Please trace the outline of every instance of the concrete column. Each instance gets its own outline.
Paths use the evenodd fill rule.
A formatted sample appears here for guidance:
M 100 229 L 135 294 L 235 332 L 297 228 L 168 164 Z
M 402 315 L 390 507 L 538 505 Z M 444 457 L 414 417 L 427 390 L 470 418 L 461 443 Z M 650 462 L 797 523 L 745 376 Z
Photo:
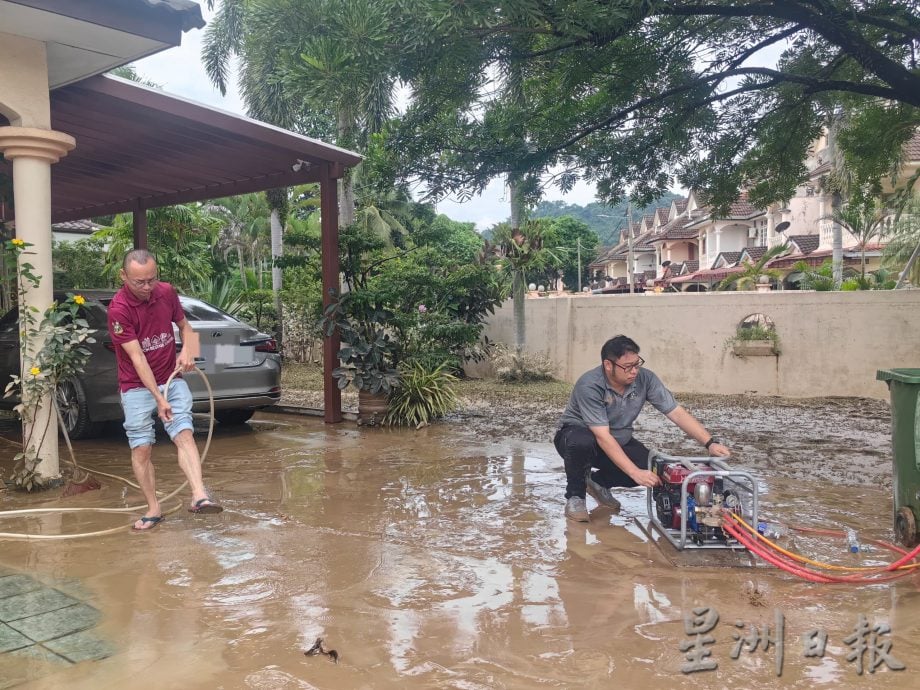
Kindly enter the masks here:
M 0 127 L 0 150 L 6 159 L 12 161 L 16 237 L 32 245 L 20 259 L 20 264 L 26 262 L 32 265 L 32 272 L 42 278 L 37 289 L 26 285 L 23 307 L 34 307 L 41 314 L 52 304 L 53 284 L 51 244 L 51 165 L 76 146 L 74 138 L 61 132 L 27 127 Z M 41 401 L 41 407 L 35 419 L 23 425 L 23 438 L 32 439 L 32 445 L 41 461 L 36 470 L 45 478 L 59 477 L 57 421 L 50 397 Z M 43 344 L 38 342 L 33 344 L 36 350 Z M 32 375 L 23 371 L 23 376 Z

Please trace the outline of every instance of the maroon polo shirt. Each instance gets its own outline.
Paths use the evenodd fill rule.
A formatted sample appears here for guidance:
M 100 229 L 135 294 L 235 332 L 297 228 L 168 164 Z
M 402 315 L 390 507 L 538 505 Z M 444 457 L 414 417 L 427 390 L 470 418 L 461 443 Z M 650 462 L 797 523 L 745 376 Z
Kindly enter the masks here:
M 186 318 L 175 290 L 169 283 L 159 282 L 155 286 L 148 301 L 143 301 L 134 296 L 127 287 L 123 286 L 112 299 L 108 309 L 108 331 L 115 348 L 118 370 L 118 379 L 121 392 L 144 387 L 129 356 L 121 345 L 136 340 L 140 344 L 158 385 L 164 385 L 176 368 L 176 344 L 172 323 L 178 324 Z

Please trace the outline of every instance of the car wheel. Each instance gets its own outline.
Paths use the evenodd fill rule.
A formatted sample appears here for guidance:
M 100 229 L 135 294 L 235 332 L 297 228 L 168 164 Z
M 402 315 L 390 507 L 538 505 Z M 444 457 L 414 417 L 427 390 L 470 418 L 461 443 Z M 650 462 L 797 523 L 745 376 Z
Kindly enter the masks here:
M 250 420 L 254 414 L 255 409 L 225 409 L 223 410 L 216 410 L 214 414 L 216 420 L 223 425 L 240 425 Z
M 85 390 L 80 382 L 75 379 L 68 379 L 59 382 L 55 394 L 55 400 L 63 420 L 64 426 L 69 437 L 74 440 L 92 437 L 98 433 L 99 425 L 93 422 L 90 418 Z

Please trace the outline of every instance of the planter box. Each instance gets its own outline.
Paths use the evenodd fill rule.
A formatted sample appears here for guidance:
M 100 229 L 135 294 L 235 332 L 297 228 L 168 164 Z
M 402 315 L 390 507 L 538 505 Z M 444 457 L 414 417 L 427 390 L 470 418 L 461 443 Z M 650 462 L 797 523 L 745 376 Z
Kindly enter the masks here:
M 359 425 L 375 426 L 381 423 L 386 413 L 388 404 L 388 395 L 384 393 L 373 394 L 364 390 L 360 390 L 358 396 L 358 412 L 357 421 Z
M 733 342 L 732 347 L 733 353 L 737 356 L 741 357 L 756 356 L 775 356 L 778 354 L 775 350 L 775 343 L 771 340 L 747 340 L 745 341 L 737 341 Z

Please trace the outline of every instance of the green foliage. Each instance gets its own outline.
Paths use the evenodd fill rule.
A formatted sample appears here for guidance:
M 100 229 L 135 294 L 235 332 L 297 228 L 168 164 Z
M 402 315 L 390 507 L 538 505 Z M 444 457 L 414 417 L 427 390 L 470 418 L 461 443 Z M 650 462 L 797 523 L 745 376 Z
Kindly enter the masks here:
M 173 284 L 181 291 L 189 291 L 194 281 L 209 277 L 212 273 L 211 247 L 215 245 L 224 221 L 212 208 L 197 204 L 187 204 L 156 209 L 147 211 L 149 242 L 148 250 L 156 257 L 160 278 Z M 132 214 L 118 214 L 111 225 L 94 233 L 93 237 L 105 243 L 108 247 L 106 275 L 111 281 L 116 281 L 125 253 L 134 247 Z
M 52 399 L 59 382 L 82 373 L 91 354 L 85 345 L 94 342 L 87 322 L 80 314 L 80 307 L 85 301 L 81 295 L 69 294 L 63 303 L 53 303 L 41 314 L 33 307 L 24 307 L 27 289 L 38 289 L 42 277 L 34 273 L 34 266 L 24 259 L 31 245 L 19 239 L 6 241 L 4 256 L 10 271 L 18 271 L 19 318 L 23 376 L 13 375 L 5 390 L 5 396 L 13 395 L 18 390 L 21 402 L 14 408 L 25 424 L 28 432 L 23 439 L 23 450 L 14 456 L 14 466 L 11 480 L 16 486 L 30 491 L 44 487 L 44 480 L 36 469 L 40 461 L 40 454 L 49 430 L 48 423 L 42 429 L 34 423 L 44 402 Z
M 776 257 L 788 251 L 789 247 L 786 243 L 780 245 L 776 245 L 767 250 L 755 263 L 746 263 L 743 270 L 729 275 L 717 285 L 716 290 L 724 291 L 733 288 L 737 290 L 749 289 L 755 286 L 761 277 L 765 276 L 775 281 L 782 280 L 782 273 L 778 270 L 766 268 L 767 264 Z
M 920 286 L 920 261 L 916 260 L 917 253 L 920 252 L 920 196 L 915 195 L 909 199 L 906 206 L 892 226 L 889 233 L 889 241 L 883 252 L 883 265 L 890 270 L 895 270 L 901 273 L 907 268 L 906 278 L 915 286 Z M 910 263 L 913 256 L 914 261 Z
M 733 341 L 742 341 L 770 340 L 778 344 L 778 335 L 775 328 L 758 324 L 750 326 L 737 328 Z
M 400 368 L 400 386 L 390 393 L 387 410 L 383 423 L 389 425 L 409 426 L 417 428 L 427 425 L 451 411 L 457 406 L 457 400 L 453 385 L 457 382 L 457 378 L 449 372 L 447 365 L 443 364 L 433 367 L 417 361 L 402 364 Z
M 267 289 L 249 289 L 242 294 L 243 303 L 239 313 L 240 317 L 260 330 L 268 332 L 274 332 L 278 321 L 274 301 L 274 295 L 272 291 Z
M 849 164 L 860 166 L 859 180 L 870 181 L 891 167 L 906 133 L 916 128 L 920 98 L 920 76 L 914 64 L 916 6 L 907 0 L 872 3 L 796 0 L 779 3 L 743 3 L 721 0 L 705 3 L 571 0 L 549 3 L 514 0 L 500 3 L 413 2 L 401 28 L 399 76 L 413 88 L 413 99 L 389 145 L 402 157 L 407 175 L 423 178 L 432 197 L 480 192 L 493 178 L 505 175 L 549 178 L 564 191 L 580 179 L 596 182 L 601 198 L 610 202 L 629 192 L 636 198 L 651 199 L 675 184 L 708 190 L 715 206 L 724 207 L 745 185 L 755 205 L 788 198 L 806 175 L 802 162 L 813 138 L 839 113 L 847 114 L 853 134 L 839 139 Z M 775 68 L 758 66 L 775 63 L 768 51 L 783 49 Z
M 569 217 L 582 222 L 597 236 L 600 245 L 611 246 L 618 243 L 620 230 L 626 227 L 628 204 L 624 201 L 611 205 L 594 202 L 583 206 L 562 201 L 553 201 L 541 200 L 530 213 L 531 218 L 556 218 Z M 634 220 L 653 213 L 660 207 L 669 208 L 673 200 L 683 199 L 681 195 L 668 191 L 651 203 L 640 208 L 634 208 Z M 589 256 L 588 262 L 597 257 Z M 487 231 L 483 236 L 490 237 Z
M 866 247 L 874 239 L 880 242 L 885 233 L 885 223 L 890 214 L 889 210 L 885 208 L 874 198 L 865 195 L 867 191 L 863 190 L 861 194 L 855 195 L 847 205 L 834 211 L 829 218 L 848 231 L 857 241 L 859 246 L 861 259 L 861 277 L 865 280 L 866 272 Z
M 399 385 L 399 374 L 394 365 L 397 347 L 386 327 L 391 314 L 383 310 L 374 310 L 354 298 L 354 293 L 349 293 L 325 309 L 321 326 L 325 335 L 330 336 L 338 329 L 343 344 L 338 353 L 341 366 L 332 371 L 339 388 L 344 389 L 351 385 L 359 391 L 388 394 Z
M 834 290 L 834 284 L 832 264 L 830 260 L 825 260 L 819 267 L 813 268 L 804 261 L 797 262 L 793 267 L 793 272 L 799 272 L 802 277 L 799 283 L 799 288 L 805 290 L 826 291 L 830 291 Z
M 222 274 L 204 279 L 199 279 L 192 282 L 189 294 L 202 300 L 234 316 L 240 316 L 244 309 L 246 294 L 243 289 L 226 274 Z
M 112 287 L 112 277 L 106 272 L 106 250 L 103 242 L 91 237 L 73 242 L 55 242 L 52 247 L 55 289 L 62 290 Z

